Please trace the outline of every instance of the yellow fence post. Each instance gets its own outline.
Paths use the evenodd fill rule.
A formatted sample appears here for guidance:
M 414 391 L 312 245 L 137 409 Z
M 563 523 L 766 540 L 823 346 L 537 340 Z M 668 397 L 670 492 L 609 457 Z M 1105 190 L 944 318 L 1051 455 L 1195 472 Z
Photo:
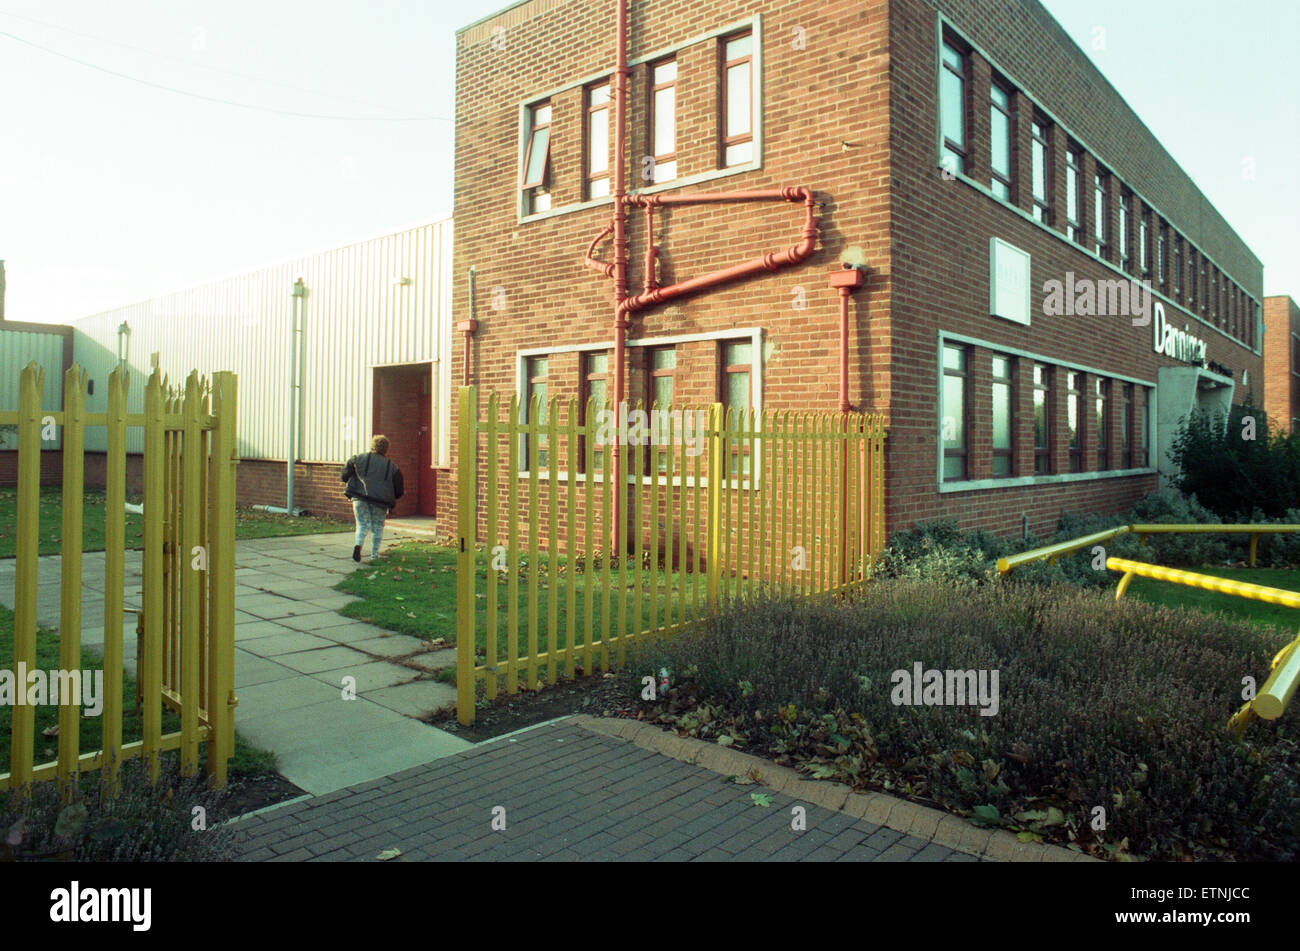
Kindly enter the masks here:
M 709 411 L 708 503 L 706 571 L 707 575 L 706 588 L 709 611 L 717 611 L 718 605 L 722 550 L 721 525 L 721 510 L 725 467 L 723 429 L 723 407 L 721 403 L 711 403 Z
M 39 493 L 42 416 L 40 404 L 45 372 L 33 362 L 29 362 L 20 376 L 18 459 L 18 531 L 16 545 L 14 658 L 15 672 L 36 667 L 36 616 L 39 548 Z M 33 764 L 35 719 L 33 706 L 23 704 L 13 706 L 11 714 L 10 785 L 24 803 L 29 801 Z
M 490 702 L 496 698 L 498 690 L 499 647 L 497 638 L 499 622 L 498 615 L 498 588 L 497 553 L 499 546 L 498 477 L 499 398 L 494 391 L 488 398 L 486 426 L 487 506 L 487 534 L 485 540 L 490 550 L 486 575 L 485 648 L 485 698 Z
M 114 793 L 117 789 L 122 743 L 123 624 L 125 524 L 125 471 L 126 399 L 129 388 L 129 374 L 120 366 L 109 375 L 106 423 L 105 547 L 104 658 L 104 688 L 101 733 L 106 784 Z
M 186 380 L 182 409 L 183 427 L 181 458 L 180 542 L 177 563 L 180 574 L 179 650 L 181 710 L 181 776 L 193 776 L 197 772 L 198 718 L 200 691 L 199 641 L 200 633 L 201 564 L 207 558 L 200 545 L 200 479 L 202 466 L 199 409 L 201 397 L 198 374 L 194 370 Z
M 458 593 L 457 602 L 457 715 L 459 724 L 470 725 L 475 719 L 475 566 L 477 475 L 477 397 L 476 386 L 460 387 L 458 423 L 458 518 L 459 550 L 457 568 Z
M 212 411 L 215 421 L 210 450 L 208 563 L 209 581 L 209 609 L 208 716 L 213 730 L 207 748 L 207 771 L 214 786 L 221 788 L 226 785 L 228 762 L 234 751 L 234 712 L 237 702 L 234 679 L 234 606 L 236 466 L 239 462 L 236 439 L 237 413 L 237 376 L 230 372 L 218 372 L 212 380 Z
M 86 374 L 79 365 L 73 364 L 64 375 L 64 402 L 61 547 L 60 570 L 61 603 L 59 640 L 60 676 L 80 676 L 81 662 L 83 512 L 84 492 L 84 435 Z M 56 771 L 60 797 L 68 802 L 74 793 L 79 772 L 80 697 L 69 697 L 60 689 L 58 721 L 58 757 Z
M 163 379 L 159 370 L 155 368 L 146 386 L 145 403 L 143 470 L 143 595 L 144 629 L 143 657 L 138 659 L 142 695 L 143 723 L 142 750 L 148 766 L 151 781 L 156 781 L 159 773 L 161 744 L 161 697 L 163 672 L 164 598 L 164 522 L 166 518 L 167 474 L 163 412 Z

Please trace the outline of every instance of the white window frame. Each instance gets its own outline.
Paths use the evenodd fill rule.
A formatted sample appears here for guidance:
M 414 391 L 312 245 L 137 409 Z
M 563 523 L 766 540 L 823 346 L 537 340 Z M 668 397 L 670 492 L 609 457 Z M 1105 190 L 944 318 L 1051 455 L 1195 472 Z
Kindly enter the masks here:
M 753 348 L 752 388 L 754 413 L 762 426 L 764 367 L 766 356 L 763 349 L 765 333 L 762 327 L 744 327 L 706 333 L 642 338 L 624 341 L 627 348 L 676 346 L 685 343 L 704 341 L 719 341 L 738 342 L 748 338 Z M 595 343 L 565 346 L 522 349 L 515 352 L 515 393 L 526 393 L 526 367 L 528 357 L 545 356 L 549 358 L 563 354 L 579 354 L 594 351 L 610 351 L 610 400 L 613 401 L 614 341 L 604 341 Z M 762 446 L 761 440 L 744 487 L 761 490 L 762 464 Z M 586 475 L 561 469 L 557 474 L 557 480 L 564 481 L 574 477 L 585 482 Z M 668 485 L 667 476 L 642 475 L 641 484 L 648 485 L 656 478 L 659 485 Z M 674 475 L 672 486 L 696 485 L 693 474 L 684 481 L 682 475 Z M 600 472 L 593 473 L 593 481 L 600 483 L 608 477 L 608 467 Z M 521 434 L 518 438 L 519 459 L 528 462 L 523 453 L 525 440 Z M 740 482 L 728 478 L 722 485 L 728 488 L 740 488 Z M 627 484 L 633 484 L 633 477 L 625 470 L 622 477 Z M 519 479 L 529 479 L 530 472 L 522 470 L 516 474 Z M 699 483 L 706 487 L 709 479 L 702 475 Z

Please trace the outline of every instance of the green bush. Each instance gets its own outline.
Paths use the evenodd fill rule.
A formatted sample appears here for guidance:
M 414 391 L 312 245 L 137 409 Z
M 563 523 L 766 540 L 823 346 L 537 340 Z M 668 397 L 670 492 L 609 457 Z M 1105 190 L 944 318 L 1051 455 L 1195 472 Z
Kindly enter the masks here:
M 712 618 L 698 634 L 642 646 L 619 681 L 629 701 L 639 701 L 642 674 L 668 667 L 672 688 L 645 710 L 650 717 L 706 739 L 758 751 L 822 777 L 939 802 L 951 810 L 1025 834 L 1079 845 L 1102 856 L 1128 852 L 1154 858 L 1195 857 L 1293 859 L 1300 850 L 1300 757 L 1291 718 L 1254 724 L 1243 742 L 1225 733 L 1227 719 L 1239 706 L 1242 676 L 1264 677 L 1277 646 L 1268 632 L 1221 618 L 1159 608 L 1069 586 L 972 585 L 894 580 L 873 584 L 854 602 L 762 600 Z M 897 707 L 890 698 L 891 671 L 911 669 L 918 660 L 928 669 L 999 670 L 999 711 L 984 717 L 973 707 Z M 1088 823 L 1097 805 L 1106 809 L 1107 828 L 1095 832 Z
M 1185 494 L 1197 497 L 1209 509 L 1227 521 L 1241 521 L 1257 509 L 1269 518 L 1279 518 L 1300 504 L 1300 434 L 1289 434 L 1269 425 L 1265 413 L 1250 396 L 1244 405 L 1234 405 L 1228 415 L 1195 411 L 1181 424 L 1169 457 L 1182 471 L 1173 484 Z M 1252 427 L 1247 425 L 1247 418 L 1253 421 L 1253 438 L 1246 438 Z
M 233 829 L 222 822 L 222 804 L 228 793 L 209 790 L 203 777 L 180 778 L 174 757 L 165 757 L 156 786 L 150 782 L 144 765 L 137 758 L 123 763 L 119 771 L 121 789 L 116 797 L 107 795 L 101 778 L 84 783 L 67 805 L 60 800 L 56 782 L 34 782 L 26 815 L 12 795 L 0 808 L 0 860 L 59 860 L 89 862 L 233 861 L 238 855 Z

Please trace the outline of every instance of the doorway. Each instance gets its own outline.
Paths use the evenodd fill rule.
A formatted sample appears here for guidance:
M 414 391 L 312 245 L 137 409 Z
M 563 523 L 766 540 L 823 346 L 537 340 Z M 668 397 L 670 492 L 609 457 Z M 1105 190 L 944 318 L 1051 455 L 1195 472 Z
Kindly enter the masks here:
M 373 371 L 373 432 L 387 436 L 390 442 L 389 457 L 403 472 L 405 492 L 392 511 L 391 516 L 436 515 L 436 483 L 432 466 L 433 414 L 432 363 L 376 367 Z

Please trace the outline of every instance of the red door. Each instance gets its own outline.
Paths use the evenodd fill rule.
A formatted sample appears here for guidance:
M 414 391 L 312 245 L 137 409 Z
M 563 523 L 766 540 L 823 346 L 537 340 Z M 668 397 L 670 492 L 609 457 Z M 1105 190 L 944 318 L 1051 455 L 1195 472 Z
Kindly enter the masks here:
M 432 368 L 429 363 L 374 368 L 373 432 L 387 435 L 390 442 L 389 457 L 401 470 L 404 478 L 404 494 L 392 511 L 394 517 L 436 514 L 436 484 L 432 467 Z

